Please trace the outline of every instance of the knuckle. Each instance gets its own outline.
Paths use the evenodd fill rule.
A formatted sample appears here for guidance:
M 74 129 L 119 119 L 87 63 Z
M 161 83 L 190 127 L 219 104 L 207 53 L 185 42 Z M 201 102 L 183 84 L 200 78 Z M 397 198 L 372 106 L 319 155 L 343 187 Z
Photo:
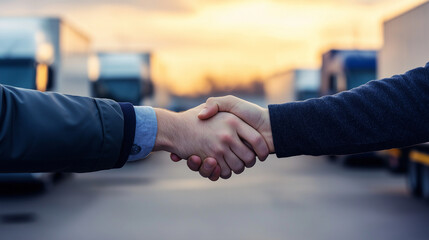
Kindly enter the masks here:
M 233 136 L 232 138 L 231 134 L 227 133 L 221 133 L 219 137 L 221 141 L 221 142 L 225 143 L 229 143 L 233 142 Z
M 232 115 L 227 115 L 225 120 L 228 125 L 234 128 L 237 128 L 239 124 L 240 123 L 236 120 L 238 119 L 236 118 Z
M 223 156 L 224 152 L 224 149 L 223 148 L 219 146 L 219 147 L 214 148 L 213 152 L 214 156 L 219 157 Z
M 255 136 L 250 139 L 252 145 L 255 146 L 260 146 L 263 142 L 264 141 L 262 137 L 263 136 Z
M 255 156 L 256 157 L 254 153 L 249 151 L 246 155 L 245 159 L 243 159 L 245 162 L 250 163 L 255 160 Z
M 234 99 L 235 97 L 232 95 L 227 95 L 224 97 L 226 100 L 230 100 L 229 101 Z
M 209 97 L 206 101 L 207 104 L 211 104 L 215 102 L 216 100 L 216 98 L 214 97 Z

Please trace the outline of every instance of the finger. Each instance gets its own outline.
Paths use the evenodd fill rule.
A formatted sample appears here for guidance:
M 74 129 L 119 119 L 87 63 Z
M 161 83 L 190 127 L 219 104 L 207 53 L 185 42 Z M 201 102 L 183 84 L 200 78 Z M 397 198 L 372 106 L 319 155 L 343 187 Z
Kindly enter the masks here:
M 206 105 L 201 111 L 198 115 L 198 118 L 202 120 L 208 119 L 212 117 L 218 113 L 218 109 L 217 105 Z
M 231 146 L 230 144 L 231 149 L 238 158 L 242 160 L 247 168 L 253 167 L 255 165 L 256 161 L 256 157 L 254 152 L 244 143 L 243 143 L 241 139 L 240 140 L 238 136 L 237 137 L 236 141 L 231 142 Z
M 230 112 L 230 111 L 239 101 L 239 99 L 233 96 L 229 95 L 230 96 L 218 97 L 214 98 L 212 97 L 207 99 L 205 106 L 205 108 L 199 113 L 198 117 L 202 120 L 207 119 L 215 115 L 219 112 L 221 111 L 226 112 Z
M 243 122 L 243 124 L 238 124 L 237 127 L 237 132 L 239 136 L 240 137 L 250 144 L 260 160 L 263 161 L 268 157 L 269 153 L 269 149 L 267 144 L 261 134 L 258 132 L 253 128 Z
M 227 179 L 231 177 L 232 173 L 230 168 L 226 162 L 223 156 L 217 156 L 216 159 L 221 169 L 220 177 L 224 179 Z
M 212 181 L 217 181 L 219 179 L 221 171 L 221 168 L 217 165 L 209 178 Z
M 199 172 L 201 176 L 207 178 L 211 176 L 217 165 L 217 161 L 213 158 L 209 158 L 211 157 L 204 159 L 202 166 L 200 167 Z
M 230 168 L 235 174 L 239 174 L 243 172 L 244 170 L 244 163 L 231 151 L 227 151 L 224 156 L 225 156 L 225 160 Z
M 197 166 L 198 166 L 198 170 L 200 168 L 203 161 L 202 160 L 200 157 L 196 155 L 192 155 L 189 159 L 188 157 L 188 161 L 190 161 L 192 165 Z
M 181 158 L 177 155 L 173 153 L 170 154 L 170 158 L 173 162 L 177 162 L 181 160 L 183 159 Z
M 202 162 L 201 158 L 197 156 L 193 155 L 194 156 L 189 157 L 187 163 L 188 167 L 193 171 L 198 171 L 201 166 Z

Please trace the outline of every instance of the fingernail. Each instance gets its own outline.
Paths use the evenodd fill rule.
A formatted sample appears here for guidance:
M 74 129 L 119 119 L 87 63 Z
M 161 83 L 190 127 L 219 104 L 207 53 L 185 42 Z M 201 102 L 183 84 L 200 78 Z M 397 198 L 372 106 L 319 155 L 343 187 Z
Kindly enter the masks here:
M 208 111 L 207 108 L 203 108 L 200 112 L 199 115 L 203 115 L 207 114 Z

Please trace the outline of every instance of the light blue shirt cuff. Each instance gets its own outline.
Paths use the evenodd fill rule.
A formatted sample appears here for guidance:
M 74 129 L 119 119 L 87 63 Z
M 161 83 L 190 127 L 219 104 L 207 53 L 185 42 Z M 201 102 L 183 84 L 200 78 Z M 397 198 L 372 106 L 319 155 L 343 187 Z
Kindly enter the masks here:
M 134 106 L 135 113 L 136 117 L 136 124 L 134 142 L 129 156 L 127 161 L 133 161 L 145 158 L 152 150 L 154 146 L 157 132 L 157 121 L 155 112 L 153 108 L 148 106 Z

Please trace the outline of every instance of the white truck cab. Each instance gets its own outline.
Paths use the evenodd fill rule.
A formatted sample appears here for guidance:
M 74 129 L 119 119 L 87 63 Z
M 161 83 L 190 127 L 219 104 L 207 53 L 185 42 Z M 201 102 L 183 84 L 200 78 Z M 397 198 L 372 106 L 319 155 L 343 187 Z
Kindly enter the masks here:
M 150 53 L 113 53 L 103 52 L 91 57 L 89 61 L 89 66 L 90 72 L 89 76 L 92 82 L 92 96 L 100 98 L 109 98 L 119 102 L 129 102 L 135 105 L 140 105 L 143 99 L 153 94 L 153 85 L 151 80 L 150 67 L 151 58 Z

